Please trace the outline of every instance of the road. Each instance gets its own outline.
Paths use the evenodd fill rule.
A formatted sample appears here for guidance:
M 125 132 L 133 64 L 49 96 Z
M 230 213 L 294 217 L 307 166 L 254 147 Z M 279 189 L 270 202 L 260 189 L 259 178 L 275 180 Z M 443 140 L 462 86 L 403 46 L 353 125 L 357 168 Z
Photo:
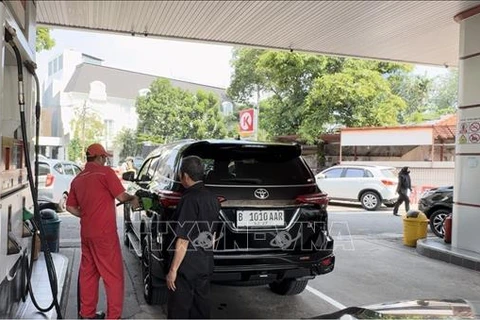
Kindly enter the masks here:
M 480 279 L 477 272 L 419 255 L 414 248 L 407 247 L 402 244 L 402 218 L 393 216 L 391 209 L 385 208 L 375 212 L 367 212 L 356 206 L 344 206 L 330 205 L 329 214 L 329 223 L 331 232 L 336 241 L 335 245 L 336 265 L 333 272 L 310 281 L 307 289 L 301 295 L 284 297 L 271 293 L 267 286 L 253 287 L 236 287 L 212 285 L 212 317 L 217 318 L 303 318 L 336 311 L 344 306 L 365 305 L 383 302 L 422 298 L 461 298 L 480 301 Z M 124 256 L 126 271 L 126 297 L 123 318 L 165 318 L 165 306 L 147 306 L 143 298 L 140 265 L 135 256 L 124 247 Z M 79 260 L 78 219 L 62 212 L 61 237 L 61 252 L 67 255 L 72 261 L 72 278 L 66 317 L 75 318 L 76 282 Z M 122 215 L 118 214 L 118 222 L 121 227 Z M 104 309 L 104 302 L 102 298 L 99 309 Z M 429 232 L 429 237 L 435 236 Z

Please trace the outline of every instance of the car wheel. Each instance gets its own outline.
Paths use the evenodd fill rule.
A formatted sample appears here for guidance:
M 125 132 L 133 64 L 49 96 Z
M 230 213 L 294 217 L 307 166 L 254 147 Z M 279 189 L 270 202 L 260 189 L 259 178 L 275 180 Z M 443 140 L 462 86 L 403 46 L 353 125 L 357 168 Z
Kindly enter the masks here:
M 152 305 L 158 304 L 162 304 L 166 303 L 168 293 L 166 288 L 154 287 L 154 280 L 151 268 L 152 264 L 151 263 L 152 260 L 150 242 L 146 236 L 143 247 L 141 261 L 142 267 L 142 275 L 144 287 L 144 297 L 147 304 Z
M 451 212 L 446 209 L 439 209 L 434 212 L 430 215 L 429 222 L 430 228 L 433 233 L 437 236 L 441 238 L 445 237 L 444 236 L 444 222 L 447 217 Z
M 360 199 L 362 207 L 367 210 L 369 211 L 373 211 L 377 209 L 381 204 L 381 200 L 379 195 L 376 192 L 372 191 L 367 191 L 362 194 Z
M 282 295 L 295 295 L 299 294 L 304 291 L 308 283 L 308 280 L 285 279 L 282 280 L 273 282 L 269 284 L 271 291 L 277 294 Z
M 123 237 L 123 241 L 125 246 L 129 247 L 130 243 L 128 236 L 128 234 L 131 230 L 130 213 L 130 208 L 128 204 L 124 204 L 124 222 Z
M 63 193 L 61 198 L 57 206 L 57 212 L 65 212 L 66 210 L 66 204 L 68 196 L 68 193 L 64 192 L 66 193 Z

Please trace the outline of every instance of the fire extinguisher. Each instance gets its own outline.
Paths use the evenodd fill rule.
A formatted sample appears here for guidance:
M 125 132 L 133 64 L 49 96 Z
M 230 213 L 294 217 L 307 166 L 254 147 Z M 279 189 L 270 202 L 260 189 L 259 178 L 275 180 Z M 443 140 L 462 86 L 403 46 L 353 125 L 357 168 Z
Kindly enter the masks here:
M 452 216 L 451 214 L 447 216 L 444 222 L 444 242 L 447 243 L 451 243 L 452 225 Z

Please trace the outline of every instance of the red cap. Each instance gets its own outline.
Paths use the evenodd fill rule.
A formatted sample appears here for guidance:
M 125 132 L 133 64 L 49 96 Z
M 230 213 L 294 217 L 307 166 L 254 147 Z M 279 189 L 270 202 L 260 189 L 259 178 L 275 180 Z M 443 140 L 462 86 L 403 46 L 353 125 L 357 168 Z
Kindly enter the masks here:
M 100 156 L 105 156 L 112 157 L 113 155 L 107 152 L 102 145 L 98 143 L 94 143 L 89 146 L 86 151 L 87 153 L 87 157 Z

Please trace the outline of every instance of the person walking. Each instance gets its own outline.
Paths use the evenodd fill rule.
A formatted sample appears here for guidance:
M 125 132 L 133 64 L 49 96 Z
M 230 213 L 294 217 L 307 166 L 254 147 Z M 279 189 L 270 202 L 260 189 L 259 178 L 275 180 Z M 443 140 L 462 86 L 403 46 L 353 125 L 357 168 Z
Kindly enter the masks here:
M 218 219 L 220 205 L 216 196 L 204 187 L 203 183 L 204 167 L 202 160 L 196 156 L 190 156 L 183 159 L 180 168 L 180 181 L 186 189 L 177 208 L 173 219 L 175 226 L 174 252 L 166 279 L 168 289 L 167 318 L 172 319 L 184 319 L 188 318 L 199 319 L 210 318 L 210 280 L 213 273 L 213 250 L 216 233 L 210 229 Z
M 399 196 L 398 200 L 395 204 L 393 211 L 393 215 L 398 216 L 398 211 L 401 204 L 405 201 L 405 209 L 407 213 L 410 208 L 410 204 L 409 195 L 412 190 L 411 185 L 410 171 L 408 167 L 403 167 L 400 171 L 398 175 L 398 181 L 397 192 Z
M 134 158 L 132 157 L 127 157 L 121 167 L 122 173 L 128 172 L 132 172 L 136 173 L 137 170 L 134 165 Z
M 86 151 L 87 162 L 84 170 L 73 179 L 66 205 L 67 211 L 80 218 L 81 252 L 81 259 L 79 273 L 79 318 L 103 318 L 105 314 L 96 312 L 99 287 L 99 279 L 103 278 L 107 299 L 107 319 L 119 319 L 122 314 L 124 294 L 124 279 L 121 249 L 117 232 L 115 198 L 123 203 L 131 202 L 133 208 L 139 208 L 138 197 L 127 194 L 121 182 L 112 169 L 105 165 L 107 158 L 112 156 L 100 144 L 96 143 L 89 146 Z

